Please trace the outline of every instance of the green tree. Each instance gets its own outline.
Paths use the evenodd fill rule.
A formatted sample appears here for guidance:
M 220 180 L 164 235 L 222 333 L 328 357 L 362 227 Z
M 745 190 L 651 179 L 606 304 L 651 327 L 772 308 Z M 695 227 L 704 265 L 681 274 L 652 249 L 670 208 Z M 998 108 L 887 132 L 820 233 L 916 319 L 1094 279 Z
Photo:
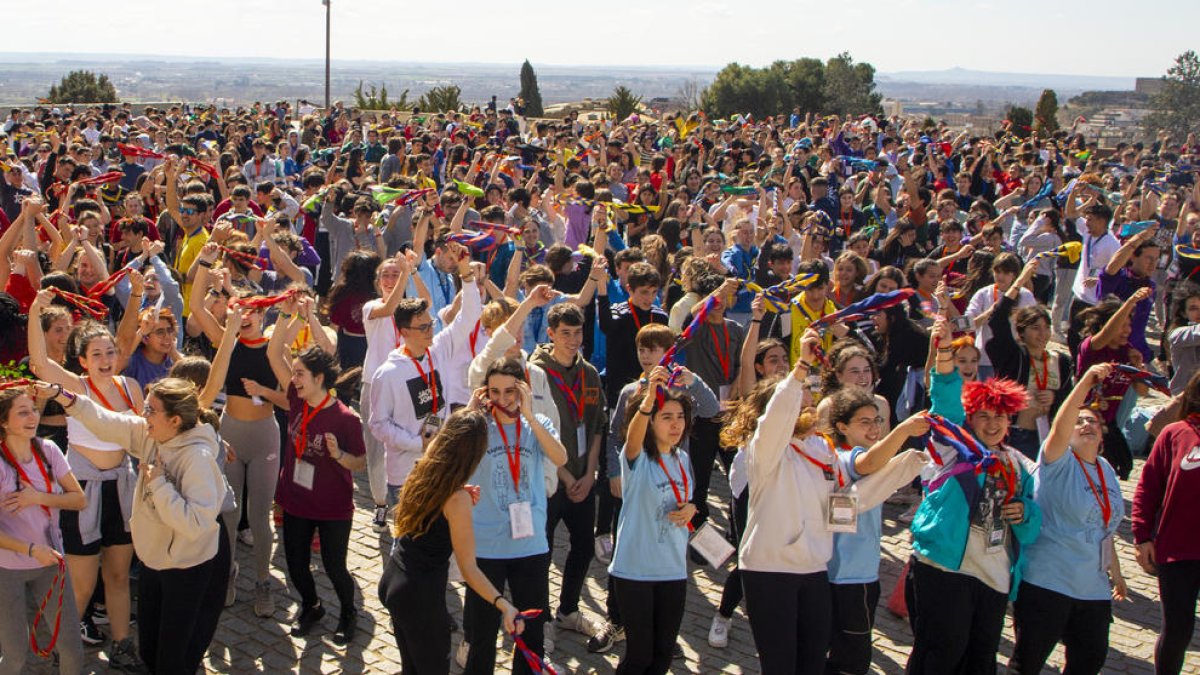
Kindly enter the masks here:
M 544 115 L 543 103 L 536 75 L 529 61 L 525 60 L 520 71 L 520 91 L 519 96 L 524 102 L 526 116 L 533 117 L 540 117 Z
M 105 74 L 97 76 L 93 71 L 80 71 L 72 71 L 62 78 L 58 85 L 52 85 L 46 100 L 50 103 L 109 103 L 118 102 L 117 93 L 114 86 Z
M 790 91 L 791 96 L 788 102 L 791 108 L 799 107 L 802 112 L 813 111 L 824 111 L 826 107 L 825 89 L 826 79 L 826 66 L 817 58 L 803 58 L 790 62 L 784 73 L 784 80 Z M 781 109 L 774 113 L 791 111 Z
M 846 116 L 881 113 L 882 95 L 874 91 L 874 67 L 868 63 L 855 63 L 849 53 L 844 52 L 826 62 L 824 73 L 824 103 L 822 112 Z
M 749 113 L 759 118 L 789 110 L 791 101 L 784 79 L 786 68 L 782 65 L 761 69 L 731 63 L 719 72 L 710 86 L 706 88 L 701 97 L 702 107 L 709 116 L 724 118 L 739 114 Z
M 1166 132 L 1177 142 L 1182 143 L 1188 133 L 1200 132 L 1200 60 L 1195 51 L 1188 50 L 1176 58 L 1174 64 L 1163 79 L 1163 89 L 1151 98 L 1151 107 L 1153 111 L 1146 119 L 1146 127 L 1152 131 Z
M 422 112 L 444 112 L 459 111 L 463 106 L 461 98 L 461 88 L 455 85 L 444 85 L 434 87 L 421 96 L 418 100 L 416 105 Z
M 1020 138 L 1027 138 L 1030 134 L 1034 120 L 1032 111 L 1025 107 L 1013 105 L 1008 110 L 1006 119 L 1011 123 L 1010 130 L 1012 133 Z
M 624 120 L 639 110 L 643 97 L 634 95 L 627 87 L 621 85 L 614 88 L 612 95 L 605 100 L 605 107 L 609 114 L 618 122 Z
M 1057 119 L 1058 109 L 1057 93 L 1051 89 L 1044 89 L 1035 107 L 1033 128 L 1041 137 L 1048 137 L 1060 128 Z
M 354 92 L 355 107 L 362 110 L 386 110 L 392 107 L 403 109 L 408 107 L 408 98 L 409 90 L 405 88 L 399 99 L 389 99 L 385 83 L 377 90 L 373 82 L 368 90 L 364 90 L 363 82 L 361 80 Z

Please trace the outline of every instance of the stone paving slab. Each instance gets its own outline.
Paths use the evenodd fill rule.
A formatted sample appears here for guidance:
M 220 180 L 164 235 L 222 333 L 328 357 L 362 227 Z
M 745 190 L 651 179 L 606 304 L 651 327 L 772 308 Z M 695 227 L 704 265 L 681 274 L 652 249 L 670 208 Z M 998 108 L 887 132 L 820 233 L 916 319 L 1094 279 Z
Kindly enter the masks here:
M 287 622 L 298 606 L 286 584 L 282 548 L 276 545 L 272 574 L 276 589 L 276 612 L 269 620 L 253 616 L 250 548 L 240 543 L 236 549 L 242 572 L 238 580 L 239 602 L 223 614 L 221 624 L 205 662 L 208 673 L 399 673 L 401 659 L 376 589 L 389 539 L 371 529 L 371 506 L 364 474 L 358 482 L 357 504 L 348 562 L 358 587 L 360 615 L 357 639 L 344 649 L 328 641 L 337 620 L 332 610 L 312 636 L 296 640 L 287 635 Z M 739 609 L 731 628 L 729 647 L 720 651 L 707 645 L 707 633 L 728 571 L 693 568 L 680 640 L 687 658 L 674 664 L 671 673 L 759 673 L 753 642 L 743 610 Z M 1137 568 L 1134 558 L 1128 518 L 1120 528 L 1118 549 L 1132 600 L 1116 606 L 1105 673 L 1153 673 L 1152 649 L 1160 623 L 1156 581 Z M 875 635 L 873 673 L 902 674 L 912 640 L 907 621 L 896 618 L 881 603 Z M 620 643 L 606 655 L 588 654 L 582 635 L 559 632 L 552 661 L 561 673 L 612 673 L 622 648 Z M 884 505 L 882 592 L 884 604 L 909 554 L 909 533 L 896 518 L 904 506 Z M 603 567 L 594 560 L 581 603 L 584 611 L 602 617 L 604 604 Z M 566 555 L 565 528 L 560 527 L 555 543 L 550 581 L 552 604 L 557 596 L 561 565 Z M 313 555 L 319 592 L 328 609 L 336 608 L 336 595 L 320 569 L 319 555 Z M 1194 636 L 1183 673 L 1200 675 L 1200 636 Z M 1007 620 L 998 659 L 1002 668 L 1012 647 L 1012 622 Z M 87 651 L 89 672 L 106 672 L 102 651 L 94 648 Z M 461 615 L 462 584 L 446 594 L 452 615 Z M 723 503 L 729 495 L 725 480 L 715 476 L 713 501 Z M 1127 514 L 1141 464 L 1139 460 L 1132 479 L 1123 485 Z M 509 673 L 508 647 L 498 652 L 497 672 Z M 1048 671 L 1059 672 L 1063 657 L 1061 645 L 1052 656 Z M 717 523 L 724 527 L 723 508 L 712 509 Z M 48 672 L 44 664 L 34 664 L 28 672 Z M 456 646 L 462 633 L 454 634 Z

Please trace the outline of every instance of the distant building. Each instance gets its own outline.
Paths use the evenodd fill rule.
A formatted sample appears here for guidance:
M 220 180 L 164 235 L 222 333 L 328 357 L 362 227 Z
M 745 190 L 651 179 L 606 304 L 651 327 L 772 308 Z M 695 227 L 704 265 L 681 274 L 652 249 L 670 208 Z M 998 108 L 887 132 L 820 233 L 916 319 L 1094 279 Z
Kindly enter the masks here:
M 1164 79 L 1160 77 L 1154 78 L 1136 78 L 1135 83 L 1135 91 L 1140 94 L 1151 96 L 1155 95 L 1162 91 L 1164 84 Z

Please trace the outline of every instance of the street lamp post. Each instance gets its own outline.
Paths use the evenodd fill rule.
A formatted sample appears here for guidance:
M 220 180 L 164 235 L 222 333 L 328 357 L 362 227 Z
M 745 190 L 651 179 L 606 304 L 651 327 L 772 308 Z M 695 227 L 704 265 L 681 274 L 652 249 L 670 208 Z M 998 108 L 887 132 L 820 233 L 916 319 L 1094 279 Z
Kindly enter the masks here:
M 326 8 L 326 39 L 325 62 L 325 95 L 324 106 L 326 110 L 329 110 L 331 104 L 330 95 L 330 50 L 331 0 L 321 0 Z

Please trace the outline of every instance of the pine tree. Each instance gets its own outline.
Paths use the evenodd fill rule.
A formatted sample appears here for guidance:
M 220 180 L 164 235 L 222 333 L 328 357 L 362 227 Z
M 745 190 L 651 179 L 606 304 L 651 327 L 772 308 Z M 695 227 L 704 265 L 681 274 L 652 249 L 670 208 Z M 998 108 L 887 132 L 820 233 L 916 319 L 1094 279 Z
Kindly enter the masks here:
M 536 75 L 529 61 L 525 59 L 520 72 L 520 92 L 519 97 L 524 101 L 524 115 L 530 117 L 541 117 L 544 113 L 543 103 L 538 84 Z
M 113 103 L 118 102 L 117 94 L 114 86 L 106 75 L 101 74 L 98 78 L 94 72 L 81 70 L 71 72 L 64 76 L 58 85 L 52 85 L 47 97 L 48 103 Z
M 1041 137 L 1047 137 L 1059 129 L 1057 118 L 1058 108 L 1058 103 L 1055 91 L 1051 89 L 1044 89 L 1037 103 L 1034 114 L 1034 129 Z

